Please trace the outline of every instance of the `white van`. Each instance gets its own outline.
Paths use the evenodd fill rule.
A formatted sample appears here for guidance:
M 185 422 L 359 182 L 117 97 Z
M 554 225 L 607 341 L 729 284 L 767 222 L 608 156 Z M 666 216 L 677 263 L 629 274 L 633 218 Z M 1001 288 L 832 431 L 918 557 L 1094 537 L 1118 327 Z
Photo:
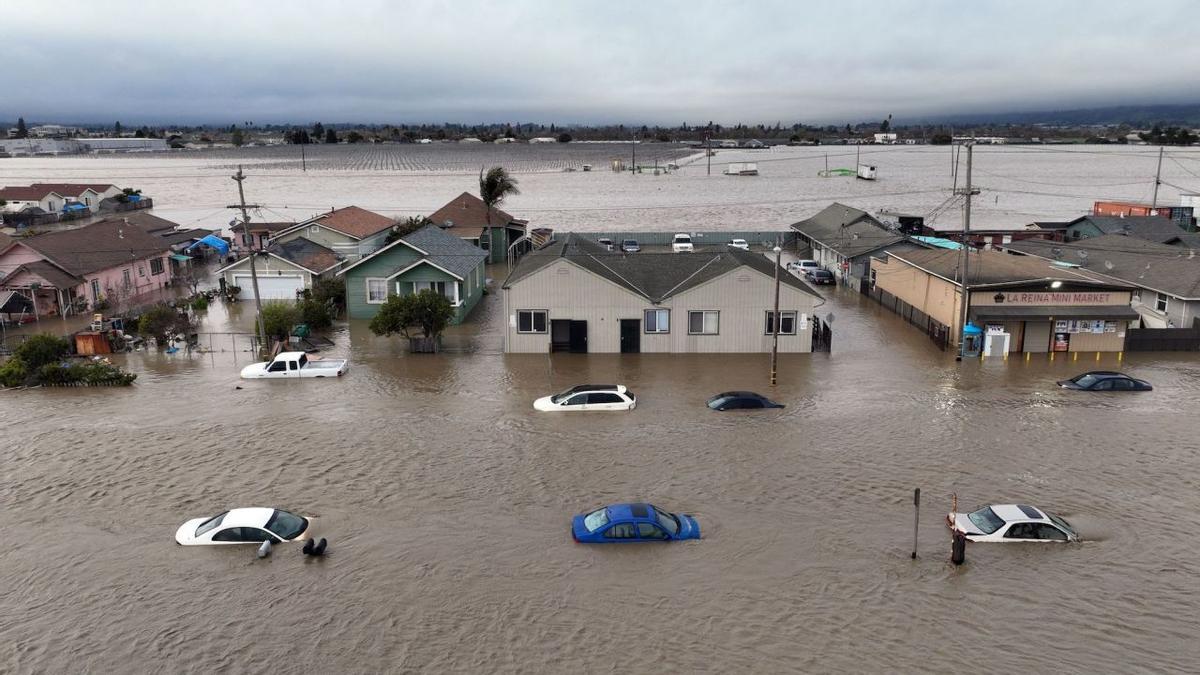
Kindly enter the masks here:
M 678 233 L 674 235 L 672 242 L 672 250 L 674 253 L 687 252 L 693 252 L 694 250 L 693 244 L 690 235 L 682 233 Z

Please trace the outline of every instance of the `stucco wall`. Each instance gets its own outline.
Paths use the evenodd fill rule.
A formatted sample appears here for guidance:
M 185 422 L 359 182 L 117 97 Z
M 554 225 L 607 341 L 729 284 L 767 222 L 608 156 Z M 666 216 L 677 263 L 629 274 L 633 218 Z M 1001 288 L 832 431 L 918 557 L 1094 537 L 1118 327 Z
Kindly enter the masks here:
M 512 353 L 544 353 L 550 350 L 551 334 L 517 333 L 516 314 L 517 310 L 548 310 L 548 323 L 555 320 L 588 321 L 588 351 L 596 353 L 616 353 L 620 351 L 620 319 L 634 319 L 639 322 L 640 352 L 647 353 L 725 352 L 732 353 L 769 351 L 773 337 L 764 334 L 766 311 L 773 309 L 775 280 L 748 268 L 741 268 L 654 305 L 645 298 L 566 260 L 559 260 L 503 290 L 506 331 L 505 350 Z M 811 352 L 811 317 L 818 298 L 790 286 L 781 285 L 780 311 L 794 311 L 809 318 L 809 328 L 794 335 L 780 335 L 779 349 L 786 352 Z M 718 335 L 689 335 L 688 330 L 688 311 L 715 310 L 720 312 Z M 666 333 L 645 333 L 643 316 L 646 309 L 670 309 L 670 331 Z
M 871 266 L 875 274 L 875 283 L 876 287 L 908 303 L 940 323 L 953 329 L 957 327 L 959 306 L 961 300 L 957 285 L 925 272 L 899 260 L 889 255 L 886 260 L 874 259 Z

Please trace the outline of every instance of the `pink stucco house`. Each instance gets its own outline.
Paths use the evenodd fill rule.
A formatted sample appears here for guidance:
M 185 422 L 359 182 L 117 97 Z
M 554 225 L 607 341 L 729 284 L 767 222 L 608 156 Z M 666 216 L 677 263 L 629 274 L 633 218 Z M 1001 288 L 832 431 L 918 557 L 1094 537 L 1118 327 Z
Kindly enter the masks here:
M 173 271 L 168 259 L 170 249 L 166 240 L 122 219 L 116 218 L 102 221 L 76 229 L 0 241 L 0 291 L 15 291 L 33 299 L 37 316 L 66 315 L 90 310 L 103 301 L 114 307 L 128 306 L 149 298 L 172 283 Z

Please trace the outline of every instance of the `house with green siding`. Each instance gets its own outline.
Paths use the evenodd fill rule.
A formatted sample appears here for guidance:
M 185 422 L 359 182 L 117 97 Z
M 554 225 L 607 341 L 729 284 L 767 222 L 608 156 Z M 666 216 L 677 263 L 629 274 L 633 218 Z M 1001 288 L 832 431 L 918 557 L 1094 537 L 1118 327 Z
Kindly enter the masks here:
M 429 225 L 402 237 L 339 271 L 338 275 L 345 279 L 348 317 L 352 319 L 369 319 L 374 317 L 389 295 L 406 295 L 429 289 L 446 296 L 455 308 L 454 324 L 462 323 L 483 295 L 487 252 L 445 231 L 436 225 Z
M 524 239 L 528 221 L 518 219 L 497 208 L 488 209 L 481 199 L 466 191 L 455 198 L 429 216 L 429 220 L 446 231 L 486 251 L 490 263 L 506 262 L 509 247 Z M 516 247 L 522 249 L 514 253 L 522 253 L 528 248 L 528 244 Z

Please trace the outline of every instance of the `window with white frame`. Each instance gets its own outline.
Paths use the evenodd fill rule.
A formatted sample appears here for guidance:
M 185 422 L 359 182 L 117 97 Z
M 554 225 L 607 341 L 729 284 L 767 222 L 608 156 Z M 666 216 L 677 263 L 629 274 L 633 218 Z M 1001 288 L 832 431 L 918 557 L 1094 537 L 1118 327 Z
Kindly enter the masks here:
M 719 311 L 713 310 L 701 310 L 697 311 L 689 311 L 688 315 L 689 323 L 689 334 L 700 335 L 716 335 L 719 331 Z
M 1156 296 L 1155 309 L 1159 312 L 1165 313 L 1168 311 L 1169 301 L 1169 296 L 1163 293 L 1159 292 Z
M 649 334 L 654 333 L 670 333 L 670 311 L 666 309 L 649 309 L 644 311 L 644 332 Z
M 372 304 L 381 304 L 387 301 L 387 283 L 385 279 L 377 278 L 369 278 L 365 280 L 366 287 L 367 303 Z
M 154 258 L 150 260 L 150 269 L 151 275 L 158 275 L 164 273 L 164 266 L 162 258 Z
M 123 269 L 123 284 L 125 288 L 129 288 L 132 284 L 131 275 L 131 270 L 127 269 Z
M 434 281 L 419 281 L 415 282 L 402 282 L 397 284 L 397 293 L 414 294 L 426 290 L 430 290 L 447 298 L 456 306 L 459 302 L 458 282 Z
M 517 310 L 517 333 L 547 333 L 547 318 L 548 312 L 545 310 Z
M 781 316 L 779 331 L 780 335 L 792 335 L 796 334 L 796 311 L 780 311 L 780 318 Z M 768 310 L 765 314 L 765 334 L 769 335 L 773 335 L 775 330 L 774 321 L 774 312 Z
M 311 225 L 309 228 L 309 232 L 315 234 L 320 232 L 320 226 L 318 225 Z

